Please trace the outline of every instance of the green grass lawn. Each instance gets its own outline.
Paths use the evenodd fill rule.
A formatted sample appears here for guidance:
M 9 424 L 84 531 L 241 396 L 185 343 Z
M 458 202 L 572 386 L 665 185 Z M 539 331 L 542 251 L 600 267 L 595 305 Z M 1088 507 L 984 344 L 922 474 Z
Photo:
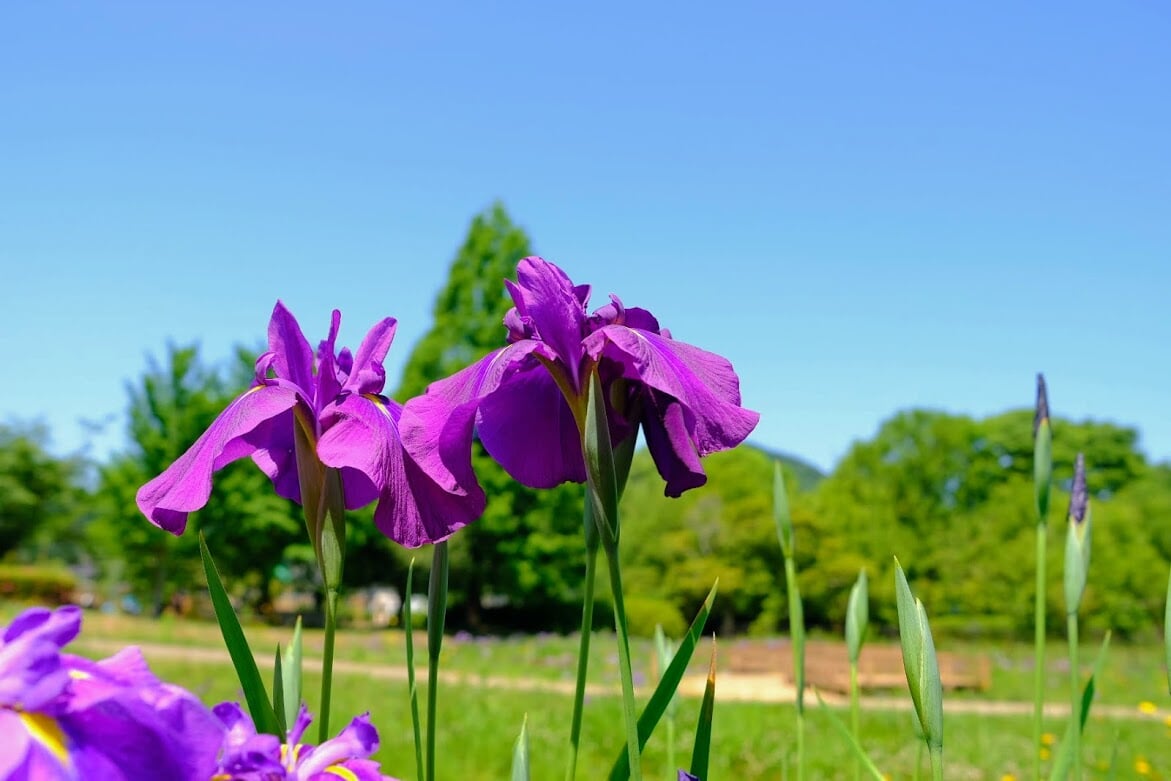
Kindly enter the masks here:
M 445 778 L 492 779 L 507 777 L 512 745 L 523 719 L 528 715 L 534 779 L 562 777 L 571 701 L 567 694 L 490 689 L 472 685 L 447 685 L 440 689 L 440 775 Z M 989 692 L 945 695 L 945 754 L 948 779 L 1024 778 L 1031 772 L 1030 717 L 947 713 L 948 700 L 1030 700 L 1032 691 L 1032 648 L 1023 644 L 958 646 L 944 641 L 940 647 L 989 654 L 993 663 L 993 686 Z M 1162 708 L 1156 717 L 1110 719 L 1092 715 L 1085 742 L 1089 778 L 1107 777 L 1103 769 L 1116 754 L 1117 778 L 1136 778 L 1136 763 L 1149 763 L 1147 778 L 1171 778 L 1171 727 L 1162 720 L 1171 713 L 1160 647 L 1113 646 L 1098 701 L 1127 706 L 1138 717 L 1138 702 L 1148 699 Z M 791 705 L 720 702 L 717 682 L 712 777 L 718 779 L 792 778 L 785 768 L 792 761 L 794 713 Z M 512 676 L 572 682 L 576 639 L 546 636 L 488 640 L 454 637 L 445 639 L 442 669 L 470 675 Z M 371 710 L 382 737 L 380 756 L 385 770 L 407 780 L 415 775 L 406 683 L 354 673 L 336 675 L 333 715 L 334 731 L 359 712 Z M 158 621 L 88 613 L 76 650 L 93 656 L 107 652 L 89 643 L 118 642 L 221 649 L 219 630 L 214 624 L 170 619 Z M 911 778 L 917 752 L 908 711 L 867 711 L 862 716 L 864 743 L 879 767 L 892 778 Z M 590 779 L 606 773 L 622 744 L 620 699 L 609 695 L 592 697 L 586 710 L 579 778 Z M 188 687 L 208 702 L 240 698 L 232 669 L 226 661 L 182 661 L 150 653 L 146 653 L 157 675 Z M 848 750 L 824 714 L 814 704 L 808 713 L 807 744 L 809 779 L 852 778 Z M 337 658 L 353 663 L 398 667 L 406 661 L 401 631 L 340 631 Z M 598 633 L 593 644 L 591 682 L 617 687 L 617 666 L 613 635 Z M 1052 701 L 1065 703 L 1067 678 L 1061 641 L 1053 641 L 1047 671 Z M 685 697 L 679 711 L 679 761 L 686 766 L 700 701 Z M 673 779 L 666 762 L 665 731 L 661 726 L 646 750 L 647 777 Z M 289 630 L 252 626 L 246 628 L 255 651 L 266 654 L 289 637 Z M 643 661 L 635 676 L 650 676 L 651 644 L 639 641 L 633 653 Z M 322 633 L 310 629 L 305 636 L 306 657 L 319 658 Z M 307 674 L 305 694 L 311 706 L 318 700 L 319 678 Z M 701 673 L 707 661 L 701 648 L 692 671 Z M 1058 736 L 1065 727 L 1060 718 L 1046 727 Z M 17 608 L 3 605 L 0 614 L 6 621 Z M 1088 646 L 1082 653 L 1088 664 L 1097 650 Z

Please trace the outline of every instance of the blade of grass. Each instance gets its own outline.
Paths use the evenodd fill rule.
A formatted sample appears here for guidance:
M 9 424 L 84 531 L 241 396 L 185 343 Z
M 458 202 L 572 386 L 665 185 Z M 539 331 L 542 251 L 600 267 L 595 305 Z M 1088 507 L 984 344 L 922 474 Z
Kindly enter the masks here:
M 1107 632 L 1095 660 L 1092 673 L 1081 694 L 1079 712 L 1076 717 L 1079 731 L 1084 730 L 1093 701 L 1097 682 L 1103 672 L 1112 633 Z M 1073 768 L 1076 751 L 1076 742 L 1071 738 L 1074 722 L 1072 718 L 1058 750 L 1050 777 L 1050 781 L 1060 781 L 1066 777 Z
M 876 781 L 885 781 L 886 778 L 870 758 L 850 730 L 832 711 L 824 701 L 819 691 L 815 690 L 815 695 L 824 714 L 828 717 L 835 728 L 846 740 L 858 760 Z
M 524 718 L 520 732 L 514 747 L 511 775 L 512 781 L 529 781 L 530 777 L 529 758 L 529 747 L 527 731 L 527 713 Z

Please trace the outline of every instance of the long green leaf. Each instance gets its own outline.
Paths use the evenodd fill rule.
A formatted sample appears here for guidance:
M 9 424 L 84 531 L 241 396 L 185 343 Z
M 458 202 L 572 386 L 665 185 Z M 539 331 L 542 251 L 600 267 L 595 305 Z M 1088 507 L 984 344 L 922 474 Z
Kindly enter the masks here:
M 527 714 L 526 714 L 518 737 L 514 747 L 511 777 L 512 781 L 529 781 L 530 777 L 529 756 L 529 746 L 527 730 Z
M 708 780 L 712 723 L 714 715 L 714 705 L 716 674 L 716 652 L 715 639 L 713 636 L 713 645 L 710 666 L 702 704 L 696 730 L 690 772 L 694 776 L 702 781 Z
M 1165 611 L 1165 643 L 1169 693 L 1171 691 L 1171 574 L 1169 574 L 1167 595 Z
M 718 579 L 710 591 L 686 634 L 681 640 L 670 664 L 665 671 L 638 720 L 638 738 L 640 748 L 644 747 L 654 729 L 669 706 L 684 675 L 701 637 L 716 596 L 718 588 Z M 626 781 L 629 777 L 627 751 L 624 747 L 614 762 L 609 778 L 613 781 Z
M 832 711 L 825 703 L 819 691 L 814 690 L 822 710 L 837 730 L 847 741 L 856 756 L 871 775 L 877 781 L 885 781 L 885 776 L 874 763 L 849 729 Z
M 273 707 L 278 727 L 282 734 L 288 734 L 288 722 L 286 718 L 286 711 L 284 701 L 285 688 L 283 679 L 281 647 L 277 643 L 274 659 L 273 686 Z
M 286 724 L 291 726 L 295 723 L 302 701 L 302 677 L 303 673 L 302 656 L 302 620 L 299 615 L 295 622 L 292 641 L 286 649 L 282 661 L 284 715 Z
M 220 629 L 243 691 L 251 715 L 258 732 L 282 736 L 277 720 L 254 657 L 250 649 L 237 616 L 215 566 L 205 540 L 201 532 L 200 537 L 200 552 L 210 595 Z
M 1095 660 L 1092 673 L 1083 690 L 1080 702 L 1080 711 L 1078 715 L 1078 723 L 1083 731 L 1088 720 L 1088 716 L 1093 702 L 1096 685 L 1095 681 L 1100 677 L 1103 671 L 1112 634 L 1108 631 L 1105 635 Z M 1071 738 L 1072 719 L 1058 750 L 1050 777 L 1050 781 L 1060 781 L 1068 775 L 1072 769 L 1074 757 L 1074 742 Z

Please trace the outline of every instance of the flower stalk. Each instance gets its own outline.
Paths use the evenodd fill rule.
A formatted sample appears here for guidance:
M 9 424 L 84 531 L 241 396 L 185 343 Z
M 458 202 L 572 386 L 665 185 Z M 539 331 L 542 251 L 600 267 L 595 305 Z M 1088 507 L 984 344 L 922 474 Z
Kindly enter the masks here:
M 611 444 L 603 388 L 597 372 L 593 370 L 589 375 L 585 401 L 585 425 L 582 431 L 582 451 L 587 473 L 587 491 L 600 541 L 607 563 L 615 614 L 626 738 L 631 780 L 641 781 L 640 747 L 638 737 L 638 718 L 634 696 L 632 665 L 620 567 L 618 546 L 620 531 L 618 508 L 618 477 L 614 451 Z
M 428 633 L 428 680 L 426 758 L 426 781 L 434 781 L 437 728 L 437 697 L 439 662 L 445 626 L 450 566 L 448 544 L 445 540 L 435 544 L 429 582 L 427 627 Z
M 1087 579 L 1091 544 L 1091 519 L 1086 480 L 1084 456 L 1080 453 L 1076 456 L 1074 476 L 1068 515 L 1068 530 L 1066 540 L 1064 582 L 1069 650 L 1070 676 L 1070 702 L 1071 706 L 1069 736 L 1073 746 L 1073 778 L 1080 780 L 1082 776 L 1081 729 L 1080 713 L 1081 689 L 1078 654 L 1079 648 L 1078 614 Z
M 574 781 L 580 742 L 580 736 L 584 707 L 585 688 L 587 683 L 589 655 L 592 635 L 596 585 L 597 560 L 600 538 L 593 508 L 593 502 L 587 494 L 584 501 L 583 516 L 583 527 L 586 561 L 581 628 L 570 736 L 570 752 L 565 781 Z M 622 441 L 614 451 L 617 491 L 620 499 L 629 474 L 637 438 L 637 428 L 632 434 Z
M 805 730 L 804 695 L 804 657 L 805 631 L 802 602 L 796 576 L 794 532 L 782 468 L 778 461 L 774 470 L 774 519 L 784 560 L 788 608 L 793 660 L 796 714 L 797 781 L 803 781 L 805 774 L 804 734 Z
M 1043 375 L 1038 374 L 1034 424 L 1034 473 L 1035 503 L 1037 515 L 1036 536 L 1036 566 L 1034 623 L 1035 627 L 1033 746 L 1034 770 L 1034 781 L 1041 781 L 1040 749 L 1043 732 L 1043 715 L 1045 672 L 1046 614 L 1046 568 L 1047 520 L 1052 470 L 1052 437 L 1046 384 Z
M 861 649 L 868 629 L 868 582 L 866 573 L 863 569 L 852 588 L 848 599 L 845 631 L 850 671 L 850 692 L 851 726 L 855 741 L 861 745 L 861 739 L 859 722 L 860 700 L 860 692 L 858 680 L 858 670 Z M 856 757 L 854 775 L 856 780 L 861 778 L 862 763 L 860 757 Z

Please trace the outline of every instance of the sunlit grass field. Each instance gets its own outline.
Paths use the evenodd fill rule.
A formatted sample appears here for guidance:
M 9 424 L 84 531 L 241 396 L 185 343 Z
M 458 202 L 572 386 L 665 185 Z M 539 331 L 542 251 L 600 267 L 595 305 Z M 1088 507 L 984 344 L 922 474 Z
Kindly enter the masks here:
M 527 714 L 535 779 L 563 776 L 576 638 L 544 636 L 491 639 L 449 636 L 443 646 L 442 669 L 460 675 L 463 682 L 442 685 L 440 691 L 440 776 L 465 779 L 498 779 L 508 776 L 512 743 Z M 1092 715 L 1085 739 L 1089 778 L 1105 777 L 1112 761 L 1120 778 L 1171 778 L 1171 710 L 1160 647 L 1113 645 L 1096 702 L 1120 707 L 1114 716 Z M 1032 646 L 959 644 L 942 639 L 941 649 L 988 654 L 993 663 L 992 687 L 988 692 L 945 694 L 945 746 L 948 779 L 1023 778 L 1031 774 L 1030 716 L 947 712 L 948 701 L 1029 701 L 1032 690 Z M 379 755 L 386 771 L 406 780 L 415 774 L 406 682 L 398 674 L 406 661 L 403 632 L 346 630 L 339 633 L 333 715 L 334 731 L 356 714 L 371 709 L 383 740 Z M 109 654 L 112 644 L 142 644 L 157 675 L 190 688 L 209 703 L 241 696 L 215 624 L 166 618 L 158 621 L 87 613 L 81 638 L 70 649 L 93 657 Z M 783 779 L 794 750 L 792 705 L 720 701 L 717 681 L 712 777 L 728 779 Z M 580 778 L 605 775 L 621 747 L 621 710 L 613 636 L 599 633 L 593 642 L 591 680 L 604 693 L 591 695 L 586 711 Z M 912 778 L 917 751 L 909 711 L 867 710 L 862 715 L 863 738 L 874 761 L 892 778 Z M 826 715 L 813 703 L 809 706 L 807 751 L 811 779 L 853 777 L 847 748 Z M 686 767 L 700 700 L 683 697 L 678 715 L 678 761 Z M 1060 643 L 1053 642 L 1048 670 L 1052 703 L 1065 703 L 1068 676 Z M 648 777 L 673 778 L 666 759 L 665 730 L 659 727 L 646 751 Z M 312 707 L 318 696 L 315 665 L 320 656 L 321 632 L 306 630 L 306 697 Z M 247 626 L 252 648 L 264 657 L 289 639 L 288 629 Z M 488 678 L 564 682 L 564 690 L 525 691 L 484 685 Z M 636 681 L 653 682 L 652 645 L 642 641 L 635 645 Z M 698 650 L 692 672 L 702 674 L 709 648 Z M 1045 728 L 1060 737 L 1065 718 L 1053 717 Z M 1097 649 L 1087 644 L 1082 659 L 1091 661 Z M 6 621 L 17 608 L 5 605 L 0 613 Z M 1155 704 L 1155 713 L 1139 711 L 1143 701 Z M 176 657 L 176 648 L 190 650 L 190 658 Z M 776 643 L 778 654 L 789 653 L 783 643 Z

